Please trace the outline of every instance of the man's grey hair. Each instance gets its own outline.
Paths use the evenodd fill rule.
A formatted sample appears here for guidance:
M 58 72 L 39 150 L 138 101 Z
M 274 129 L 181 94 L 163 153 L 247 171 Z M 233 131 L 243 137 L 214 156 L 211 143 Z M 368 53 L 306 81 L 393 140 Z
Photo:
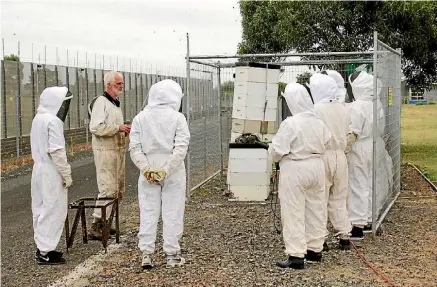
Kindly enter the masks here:
M 122 77 L 123 77 L 121 73 L 114 71 L 111 71 L 107 72 L 104 76 L 104 85 L 106 86 L 112 82 L 114 81 L 115 77 L 117 74 L 121 76 Z

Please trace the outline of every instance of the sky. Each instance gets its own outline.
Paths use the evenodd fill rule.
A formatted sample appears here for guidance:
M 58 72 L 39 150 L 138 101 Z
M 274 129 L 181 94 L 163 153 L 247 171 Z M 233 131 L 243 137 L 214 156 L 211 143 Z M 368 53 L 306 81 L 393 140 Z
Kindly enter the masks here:
M 47 64 L 75 65 L 101 68 L 104 58 L 105 68 L 116 68 L 118 59 L 118 69 L 129 71 L 129 69 L 145 71 L 161 68 L 178 74 L 185 69 L 185 58 L 187 47 L 186 33 L 190 33 L 190 55 L 228 54 L 232 55 L 236 54 L 237 46 L 241 39 L 241 18 L 237 0 L 199 0 L 195 1 L 177 0 L 115 0 L 1 0 L 1 36 L 4 40 L 4 54 L 18 53 L 18 42 L 20 42 L 20 56 L 22 61 L 47 62 Z

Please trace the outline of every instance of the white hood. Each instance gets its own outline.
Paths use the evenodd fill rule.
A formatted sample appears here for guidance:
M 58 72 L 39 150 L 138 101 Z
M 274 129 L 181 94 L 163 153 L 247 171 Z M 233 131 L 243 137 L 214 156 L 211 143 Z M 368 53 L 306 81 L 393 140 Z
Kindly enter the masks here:
M 343 77 L 342 77 L 340 73 L 334 70 L 326 70 L 326 73 L 333 79 L 334 79 L 337 85 L 336 98 L 339 102 L 344 103 L 346 98 L 346 95 L 347 91 L 345 87 L 345 82 Z
M 315 109 L 312 103 L 311 98 L 305 87 L 300 84 L 296 83 L 289 83 L 286 87 L 283 95 L 285 99 L 289 109 L 293 116 L 304 112 L 311 113 L 315 115 Z
M 37 111 L 38 114 L 48 113 L 56 116 L 63 102 L 64 101 L 73 97 L 65 97 L 68 91 L 68 87 L 49 87 L 44 89 L 40 96 L 40 102 Z
M 314 100 L 314 104 L 321 102 L 331 102 L 336 100 L 337 86 L 336 81 L 329 76 L 320 73 L 316 73 L 311 76 L 309 81 L 309 85 Z
M 179 84 L 172 80 L 166 79 L 154 84 L 150 89 L 148 97 L 148 102 L 147 107 L 168 106 L 172 107 L 175 111 L 179 111 L 181 105 L 181 101 L 183 96 L 182 90 Z
M 357 78 L 351 83 L 351 86 L 353 94 L 355 98 L 355 100 L 370 101 L 372 100 L 373 96 L 373 75 L 369 74 L 365 71 L 361 71 Z M 378 96 L 379 96 L 381 89 L 382 84 L 380 80 L 378 78 L 377 82 L 377 86 L 378 86 L 377 90 Z M 351 82 L 350 78 L 353 75 L 349 76 L 349 82 Z

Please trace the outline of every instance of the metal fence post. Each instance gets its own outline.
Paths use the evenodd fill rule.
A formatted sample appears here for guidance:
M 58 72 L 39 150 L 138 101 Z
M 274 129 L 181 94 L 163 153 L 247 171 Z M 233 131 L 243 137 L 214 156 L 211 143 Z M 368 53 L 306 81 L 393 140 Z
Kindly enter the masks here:
M 220 62 L 218 62 L 217 72 L 218 86 L 218 112 L 219 130 L 220 128 L 219 137 L 220 157 L 220 168 L 221 172 L 220 179 L 221 180 L 224 171 L 223 166 L 223 140 L 222 135 L 223 129 L 222 125 L 221 112 L 221 73 Z
M 21 63 L 20 59 L 18 59 L 17 64 L 17 86 L 16 107 L 16 120 L 17 118 L 16 127 L 16 142 L 17 154 L 17 158 L 20 157 L 20 143 L 22 132 L 22 128 L 21 101 L 21 82 L 20 67 Z M 20 57 L 20 42 L 18 42 L 18 57 Z
M 187 86 L 186 90 L 187 106 L 186 110 L 187 114 L 187 123 L 189 128 L 190 126 L 190 54 L 189 35 L 187 32 L 186 36 L 187 40 L 187 44 L 186 65 L 186 70 Z M 189 201 L 191 197 L 191 161 L 190 157 L 191 157 L 190 147 L 188 148 L 187 159 L 187 201 Z
M 86 81 L 85 92 L 85 99 L 84 116 L 84 126 L 86 133 L 86 143 L 88 146 L 89 141 L 89 137 L 88 120 L 88 100 L 89 102 L 88 95 L 89 82 L 88 73 L 88 68 L 85 68 L 85 77 Z M 88 66 L 87 64 L 86 66 Z
M 77 66 L 75 69 L 76 82 L 78 94 L 77 99 L 77 128 L 79 129 L 81 126 L 80 112 L 81 108 L 81 98 L 83 98 L 82 92 L 81 91 L 81 87 L 79 77 L 79 69 L 81 69 Z
M 6 97 L 7 99 L 6 92 L 6 80 L 5 65 L 6 61 L 4 60 L 2 60 L 1 70 L 2 76 L 2 81 L 3 79 L 2 86 L 2 95 L 3 93 L 2 100 L 2 110 L 3 130 L 3 134 L 2 138 L 7 138 L 8 133 L 7 128 L 7 111 L 6 104 L 7 102 Z M 3 41 L 5 40 L 3 39 L 2 39 Z M 4 46 L 3 49 L 4 51 Z
M 68 90 L 70 88 L 69 75 L 69 71 L 68 67 L 69 66 L 65 67 L 66 73 L 66 82 Z M 71 130 L 71 115 L 70 111 L 67 115 L 68 119 L 68 130 Z M 68 54 L 67 52 L 67 56 L 68 58 Z M 68 50 L 67 51 L 68 53 Z
M 202 81 L 200 81 L 201 86 L 200 86 L 198 91 L 199 95 L 203 97 L 202 111 L 203 115 L 204 127 L 203 135 L 204 145 L 204 166 L 203 171 L 204 169 L 204 175 L 203 179 L 206 179 L 208 175 L 207 172 L 207 140 L 206 142 L 207 136 L 207 124 L 208 108 L 207 104 L 208 100 L 208 96 L 206 92 L 206 87 L 204 86 L 208 83 L 206 79 Z
M 32 103 L 32 118 L 34 118 L 36 113 L 36 103 L 35 96 L 36 98 L 35 81 L 34 69 L 34 65 L 32 62 L 31 65 L 31 81 Z
M 374 238 L 376 235 L 376 221 L 377 217 L 376 212 L 376 194 L 377 172 L 377 153 L 376 142 L 378 134 L 378 123 L 377 102 L 378 98 L 377 93 L 378 90 L 377 85 L 377 75 L 378 53 L 377 55 L 378 47 L 378 42 L 377 33 L 378 32 L 374 31 L 373 68 L 373 129 L 373 137 L 372 142 L 373 140 L 372 165 L 372 195 L 371 193 L 372 199 L 372 233 Z

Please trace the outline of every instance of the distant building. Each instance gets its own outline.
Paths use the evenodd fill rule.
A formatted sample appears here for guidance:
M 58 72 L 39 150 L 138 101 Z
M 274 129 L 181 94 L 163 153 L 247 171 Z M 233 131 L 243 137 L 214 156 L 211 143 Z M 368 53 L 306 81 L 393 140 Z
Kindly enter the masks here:
M 428 91 L 423 92 L 419 92 L 406 85 L 405 81 L 402 81 L 401 88 L 402 98 L 404 103 L 412 104 L 421 103 L 437 102 L 437 83 L 433 83 L 432 85 L 432 89 Z

